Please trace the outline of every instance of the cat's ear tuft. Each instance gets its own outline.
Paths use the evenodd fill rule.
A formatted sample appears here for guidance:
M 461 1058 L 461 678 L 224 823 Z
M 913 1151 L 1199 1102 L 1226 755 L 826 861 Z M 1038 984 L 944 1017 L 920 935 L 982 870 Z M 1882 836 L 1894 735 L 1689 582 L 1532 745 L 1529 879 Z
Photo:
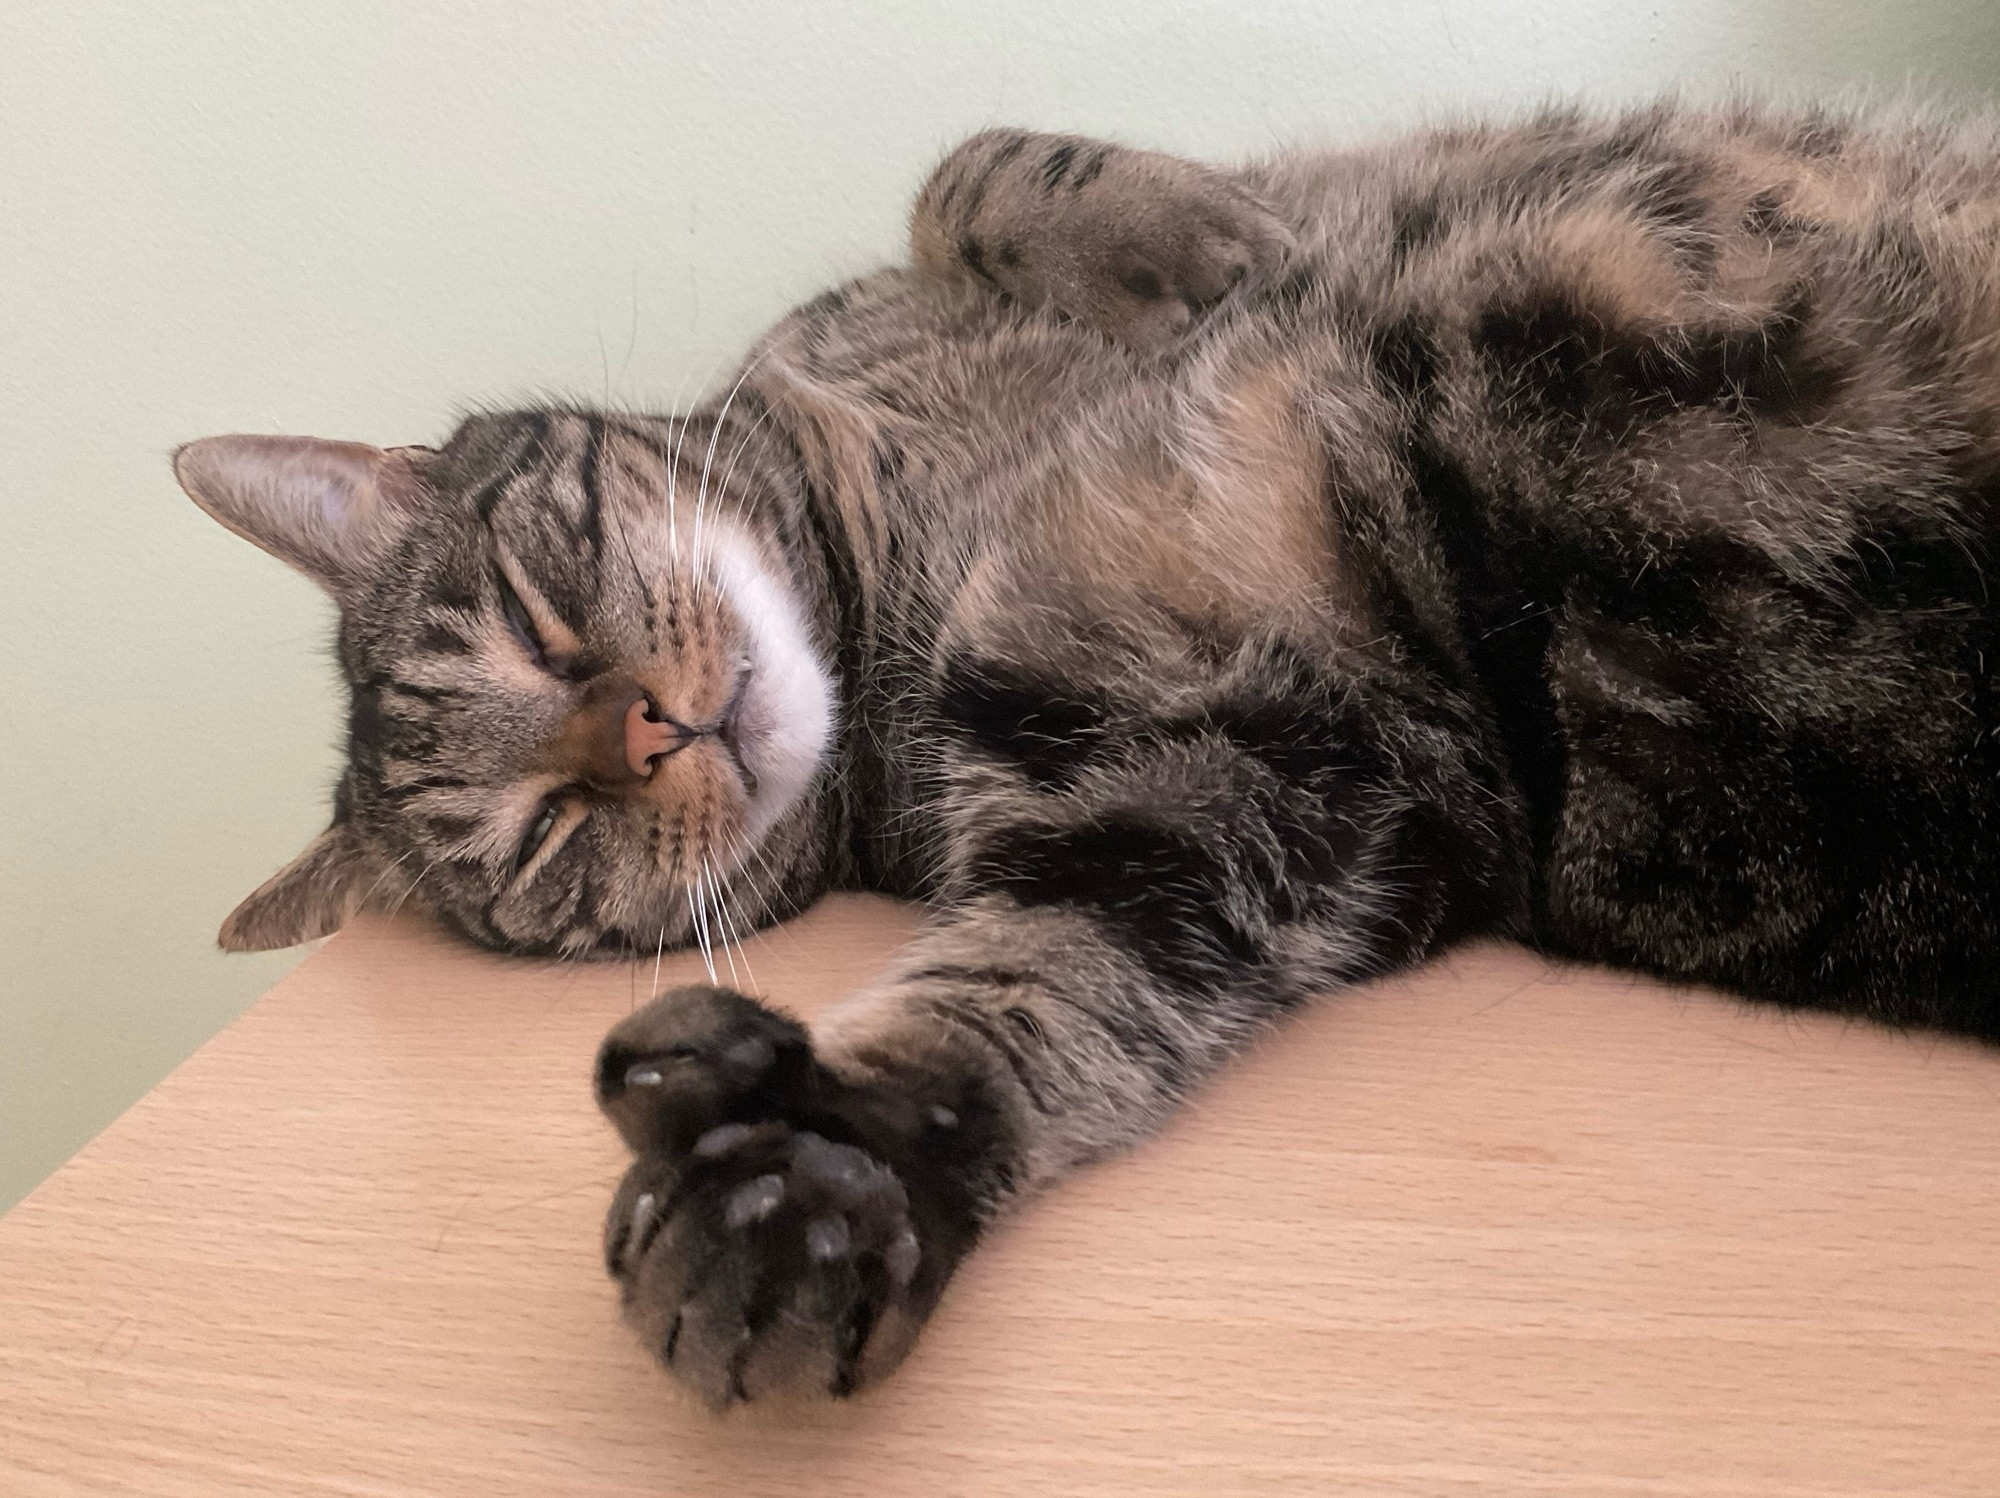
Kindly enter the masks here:
M 359 909 L 377 877 L 372 859 L 359 847 L 342 822 L 336 821 L 295 859 L 243 900 L 224 922 L 217 936 L 218 946 L 229 952 L 264 951 L 292 946 L 334 933 Z
M 230 435 L 200 439 L 179 449 L 172 458 L 176 479 L 197 504 L 225 527 L 308 574 L 337 596 L 372 574 L 415 513 L 426 491 L 418 467 L 427 450 L 412 448 L 381 449 L 364 444 L 298 437 Z

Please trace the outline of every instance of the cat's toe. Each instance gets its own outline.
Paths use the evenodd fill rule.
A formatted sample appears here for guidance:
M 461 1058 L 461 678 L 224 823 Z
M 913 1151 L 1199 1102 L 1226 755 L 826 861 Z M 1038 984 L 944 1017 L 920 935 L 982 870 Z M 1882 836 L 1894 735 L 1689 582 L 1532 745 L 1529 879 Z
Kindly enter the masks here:
M 1291 232 L 1259 202 L 1232 186 L 1219 187 L 1174 242 L 1177 252 L 1173 269 L 1180 298 L 1195 308 L 1209 308 L 1243 283 L 1268 277 L 1278 269 L 1294 246 Z
M 1251 196 L 1225 181 L 1200 178 L 1179 185 L 1182 191 L 1144 204 L 1136 231 L 1130 223 L 1122 228 L 1097 287 L 1077 300 L 1094 304 L 1093 320 L 1120 342 L 1139 349 L 1161 348 L 1182 336 L 1196 320 L 1243 284 L 1269 280 L 1284 262 L 1294 246 L 1291 231 Z
M 672 990 L 633 1013 L 612 1030 L 600 1048 L 595 1071 L 596 1100 L 635 1152 L 678 1158 L 715 1130 L 731 1123 L 745 1126 L 798 1105 L 812 1067 L 809 1036 L 800 1025 L 740 994 L 720 988 L 695 986 Z

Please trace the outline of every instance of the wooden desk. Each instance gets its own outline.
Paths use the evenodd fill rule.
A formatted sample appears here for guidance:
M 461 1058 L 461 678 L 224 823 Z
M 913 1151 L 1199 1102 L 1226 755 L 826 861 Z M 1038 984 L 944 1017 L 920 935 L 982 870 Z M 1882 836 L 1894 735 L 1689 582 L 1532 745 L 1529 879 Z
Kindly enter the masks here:
M 598 1259 L 599 1217 L 622 1156 L 588 1101 L 587 1068 L 600 1032 L 651 984 L 651 970 L 506 963 L 456 948 L 418 926 L 369 920 L 330 943 L 0 1223 L 0 1492 L 9 1495 L 821 1495 L 1352 1494 L 2000 1495 L 2000 1051 L 1764 1011 L 1599 973 L 1556 973 L 1520 951 L 1495 947 L 1323 1004 L 1212 1089 L 1198 1110 L 1134 1158 L 1093 1171 L 1017 1219 L 967 1265 L 917 1352 L 888 1387 L 854 1404 L 712 1416 L 681 1399 L 619 1326 Z M 858 981 L 909 927 L 903 910 L 850 898 L 752 944 L 764 989 L 805 1011 Z

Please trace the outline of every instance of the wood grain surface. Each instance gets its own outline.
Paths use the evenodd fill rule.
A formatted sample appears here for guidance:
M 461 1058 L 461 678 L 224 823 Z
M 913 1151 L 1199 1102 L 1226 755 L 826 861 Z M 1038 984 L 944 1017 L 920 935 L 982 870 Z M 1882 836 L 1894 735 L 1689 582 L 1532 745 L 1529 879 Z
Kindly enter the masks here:
M 598 1257 L 599 1214 L 623 1161 L 588 1099 L 587 1068 L 600 1032 L 653 985 L 653 969 L 507 962 L 460 949 L 419 925 L 368 919 L 333 941 L 0 1222 L 0 1492 L 9 1495 L 919 1495 L 1368 1494 L 2000 1495 L 2000 1050 L 1763 1010 L 1489 947 L 1323 1003 L 1265 1043 L 1161 1139 L 1025 1210 L 967 1264 L 911 1361 L 879 1392 L 850 1404 L 748 1410 L 720 1419 L 681 1399 L 620 1327 Z M 805 1013 L 855 985 L 910 929 L 906 910 L 850 897 L 751 944 L 759 988 Z M 699 972 L 685 956 L 667 961 L 662 983 Z

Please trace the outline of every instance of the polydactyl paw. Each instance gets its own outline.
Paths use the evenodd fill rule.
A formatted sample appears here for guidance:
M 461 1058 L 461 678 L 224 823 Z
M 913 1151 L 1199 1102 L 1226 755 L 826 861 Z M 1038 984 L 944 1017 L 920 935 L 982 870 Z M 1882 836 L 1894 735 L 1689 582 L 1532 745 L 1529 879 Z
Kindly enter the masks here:
M 718 1408 L 778 1390 L 847 1395 L 900 1362 L 950 1270 L 952 1254 L 920 1237 L 906 1184 L 869 1144 L 865 1107 L 818 1063 L 803 1027 L 728 989 L 694 987 L 668 992 L 618 1025 L 602 1044 L 596 1072 L 597 1100 L 638 1156 L 615 1194 L 606 1225 L 606 1266 L 621 1288 L 626 1318 L 664 1365 Z

